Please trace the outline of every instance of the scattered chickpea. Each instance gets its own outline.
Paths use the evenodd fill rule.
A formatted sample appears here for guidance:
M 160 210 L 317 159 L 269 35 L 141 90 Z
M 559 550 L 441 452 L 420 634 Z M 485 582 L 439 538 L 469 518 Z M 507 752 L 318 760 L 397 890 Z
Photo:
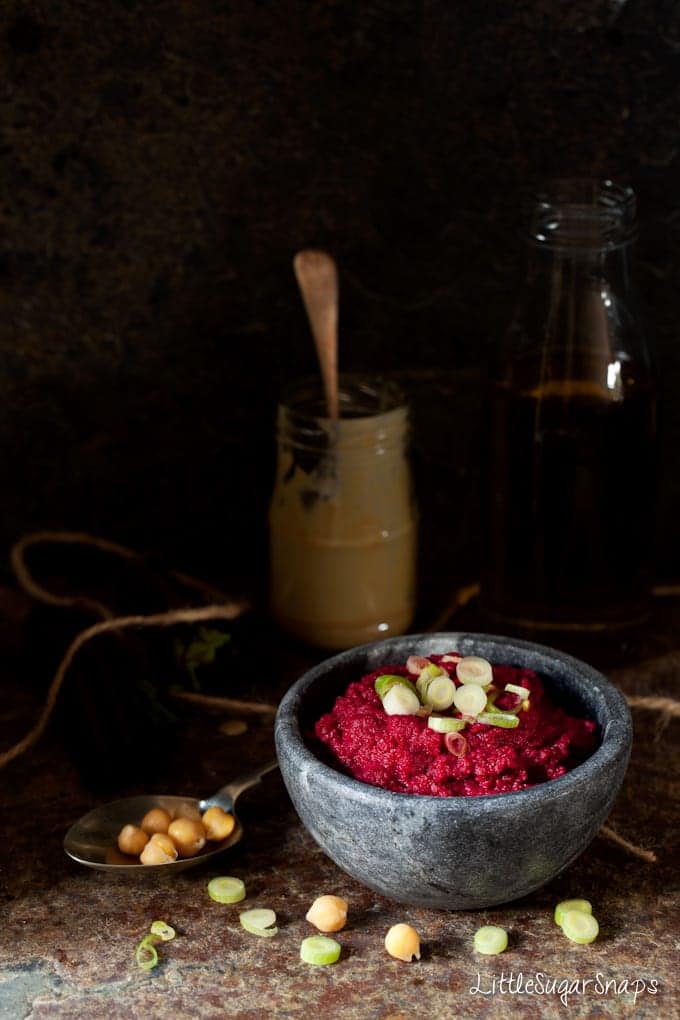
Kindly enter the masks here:
M 230 719 L 222 723 L 219 729 L 224 735 L 233 737 L 241 735 L 249 730 L 246 722 L 242 720 L 236 720 Z
M 340 897 L 332 895 L 325 895 L 317 898 L 312 905 L 306 915 L 306 920 L 316 927 L 319 931 L 327 933 L 340 931 L 345 925 L 347 918 L 348 902 Z
M 123 827 L 118 836 L 118 846 L 121 852 L 127 854 L 137 856 L 141 854 L 149 839 L 148 834 L 141 828 L 135 825 L 129 824 Z
M 202 821 L 207 839 L 213 841 L 221 841 L 229 836 L 235 828 L 235 820 L 232 814 L 226 812 L 217 805 L 206 810 L 202 817 Z
M 154 808 L 146 813 L 140 824 L 142 829 L 150 835 L 157 833 L 167 833 L 171 820 L 169 812 L 162 808 Z
M 187 818 L 176 818 L 169 826 L 168 833 L 177 848 L 180 857 L 185 858 L 193 857 L 202 850 L 206 842 L 206 833 L 202 822 Z
M 407 962 L 411 962 L 412 958 L 420 959 L 420 939 L 417 931 L 409 925 L 400 922 L 389 929 L 385 938 L 385 948 L 392 957 Z

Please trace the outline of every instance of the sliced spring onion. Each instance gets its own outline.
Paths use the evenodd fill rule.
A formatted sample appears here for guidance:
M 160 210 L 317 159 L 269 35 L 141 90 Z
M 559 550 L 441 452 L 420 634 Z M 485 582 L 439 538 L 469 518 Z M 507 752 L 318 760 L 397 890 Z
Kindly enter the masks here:
M 466 755 L 468 751 L 468 740 L 459 732 L 451 732 L 444 735 L 444 741 L 447 751 L 456 757 L 462 757 Z
M 432 681 L 439 676 L 444 676 L 448 677 L 444 670 L 434 664 L 430 664 L 421 671 L 416 682 L 416 689 L 422 701 L 426 701 L 428 689 Z
M 439 733 L 448 733 L 461 731 L 466 725 L 464 720 L 451 717 L 430 715 L 427 724 L 429 728 Z
M 597 920 L 590 914 L 575 910 L 565 912 L 563 917 L 561 926 L 564 933 L 571 941 L 580 944 L 588 944 L 592 942 L 596 939 L 599 932 L 599 926 Z
M 396 684 L 389 689 L 382 699 L 383 708 L 386 714 L 391 715 L 414 715 L 419 711 L 421 704 L 416 692 L 401 684 Z
M 437 710 L 441 711 L 448 708 L 453 704 L 456 691 L 454 683 L 448 675 L 443 675 L 433 678 L 428 684 L 424 699 L 426 704 Z
M 487 702 L 487 697 L 480 685 L 469 683 L 457 688 L 454 693 L 453 703 L 461 713 L 471 716 L 476 716 L 485 709 Z
M 491 712 L 484 712 L 479 714 L 476 721 L 482 723 L 503 728 L 516 728 L 519 724 L 519 717 L 511 713 L 503 712 L 496 710 Z
M 590 902 L 584 899 L 571 899 L 559 902 L 554 910 L 554 920 L 561 927 L 566 913 L 572 911 L 578 911 L 587 914 L 592 915 L 592 906 Z
M 487 685 L 493 681 L 493 676 L 491 664 L 486 659 L 475 656 L 463 657 L 457 664 L 456 669 L 456 676 L 462 684 L 473 684 L 483 686 Z
M 516 695 L 523 700 L 527 700 L 530 696 L 530 692 L 527 688 L 509 683 L 504 686 L 505 691 Z
M 374 688 L 381 701 L 391 688 L 392 689 L 395 685 L 402 685 L 415 693 L 415 687 L 412 681 L 407 678 L 400 675 L 392 674 L 384 674 L 377 677 L 374 683 Z
M 229 904 L 242 901 L 246 895 L 246 888 L 244 882 L 240 879 L 228 876 L 220 876 L 210 880 L 207 889 L 209 897 L 218 903 Z
M 144 936 L 137 946 L 135 955 L 138 966 L 144 970 L 149 970 L 155 967 L 158 963 L 158 955 L 154 944 L 160 940 L 159 936 L 149 934 Z
M 273 910 L 266 908 L 257 908 L 240 913 L 240 922 L 244 929 L 250 933 L 258 936 L 271 937 L 277 934 L 278 930 L 276 926 L 276 915 Z
M 335 963 L 339 959 L 341 951 L 341 945 L 336 941 L 324 936 L 309 936 L 303 940 L 300 946 L 300 957 L 303 962 L 314 965 L 321 966 Z
M 406 667 L 409 672 L 410 673 L 415 676 L 419 676 L 422 670 L 433 664 L 428 659 L 420 656 L 409 656 L 406 663 Z
M 151 934 L 158 937 L 162 941 L 169 941 L 175 938 L 176 932 L 174 928 L 163 921 L 157 920 L 151 923 L 150 930 Z
M 480 928 L 475 932 L 473 943 L 475 951 L 484 955 L 496 955 L 505 951 L 508 944 L 508 938 L 507 933 L 503 928 L 493 925 L 488 925 Z
M 422 703 L 425 703 L 427 690 L 431 681 L 429 677 L 425 675 L 417 677 L 416 686 L 417 693 Z
M 419 679 L 425 678 L 428 679 L 432 679 L 438 676 L 445 674 L 445 670 L 439 666 L 429 662 L 428 665 L 421 670 L 419 674 Z

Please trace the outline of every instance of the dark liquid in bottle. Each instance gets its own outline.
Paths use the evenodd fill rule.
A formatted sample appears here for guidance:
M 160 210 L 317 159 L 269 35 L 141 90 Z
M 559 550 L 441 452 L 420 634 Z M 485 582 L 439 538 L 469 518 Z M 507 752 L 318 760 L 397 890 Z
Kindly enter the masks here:
M 617 382 L 618 391 L 588 380 L 554 380 L 521 389 L 498 385 L 492 397 L 492 412 L 487 471 L 491 481 L 485 504 L 489 515 L 487 559 L 483 588 L 484 607 L 490 614 L 520 625 L 558 628 L 571 625 L 590 627 L 625 625 L 645 616 L 649 593 L 649 550 L 652 536 L 654 405 L 651 390 Z

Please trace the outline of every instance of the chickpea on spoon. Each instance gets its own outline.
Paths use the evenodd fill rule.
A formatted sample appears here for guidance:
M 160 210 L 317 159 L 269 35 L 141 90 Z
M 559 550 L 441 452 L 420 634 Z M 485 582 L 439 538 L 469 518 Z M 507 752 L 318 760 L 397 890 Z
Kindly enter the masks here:
M 276 769 L 279 763 L 274 759 L 225 785 L 213 795 L 203 800 L 171 795 L 141 795 L 104 804 L 94 809 L 77 821 L 68 831 L 64 840 L 64 851 L 76 862 L 95 869 L 131 874 L 138 873 L 179 871 L 200 864 L 237 843 L 242 837 L 243 829 L 234 811 L 236 801 L 242 792 L 255 785 L 268 773 Z

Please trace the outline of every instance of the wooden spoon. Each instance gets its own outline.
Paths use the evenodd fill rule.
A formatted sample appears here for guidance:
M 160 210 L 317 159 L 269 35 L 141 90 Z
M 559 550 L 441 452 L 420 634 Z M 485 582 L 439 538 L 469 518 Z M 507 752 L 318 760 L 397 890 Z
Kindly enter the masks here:
M 303 250 L 296 254 L 293 261 L 294 272 L 301 292 L 314 340 L 321 370 L 329 417 L 337 421 L 339 414 L 337 356 L 338 296 L 338 277 L 336 264 L 331 256 L 324 252 L 316 250 Z

